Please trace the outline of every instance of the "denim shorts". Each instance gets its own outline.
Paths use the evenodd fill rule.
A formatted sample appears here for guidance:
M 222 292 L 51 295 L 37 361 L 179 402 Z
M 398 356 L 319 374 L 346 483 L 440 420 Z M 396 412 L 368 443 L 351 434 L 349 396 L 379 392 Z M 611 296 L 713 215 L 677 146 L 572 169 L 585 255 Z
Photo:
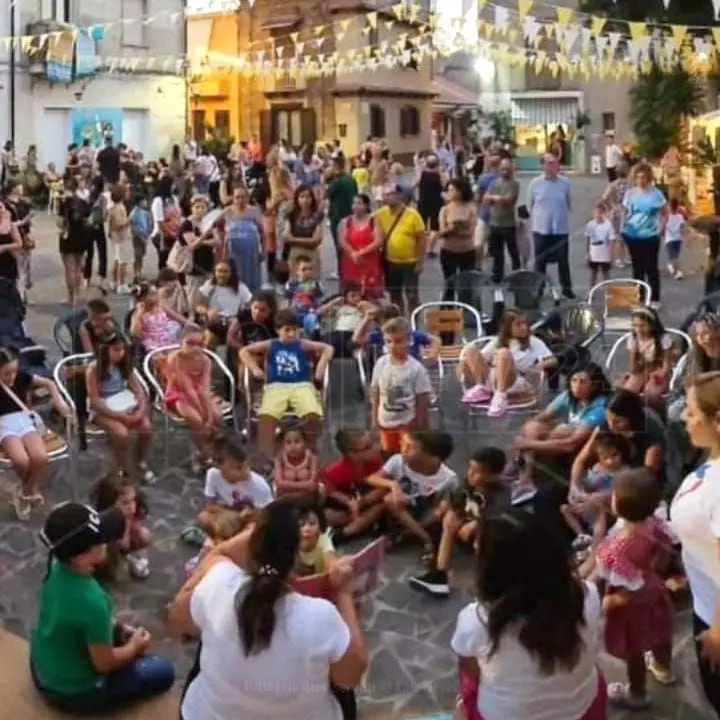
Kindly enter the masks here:
M 666 242 L 666 251 L 669 262 L 674 262 L 678 260 L 680 256 L 682 247 L 682 241 L 673 240 L 673 241 Z

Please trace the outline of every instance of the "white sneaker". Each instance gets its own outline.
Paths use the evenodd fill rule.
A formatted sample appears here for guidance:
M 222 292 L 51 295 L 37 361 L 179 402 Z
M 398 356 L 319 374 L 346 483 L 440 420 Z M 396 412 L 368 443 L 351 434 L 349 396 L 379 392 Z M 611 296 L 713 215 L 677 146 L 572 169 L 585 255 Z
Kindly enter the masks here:
M 508 412 L 508 399 L 506 393 L 499 392 L 495 392 L 490 403 L 487 413 L 488 417 L 497 418 L 503 417 Z
M 675 270 L 674 266 L 670 263 L 668 263 L 666 267 L 667 271 L 670 276 L 674 276 L 675 274 Z
M 679 270 L 674 274 L 674 279 L 677 280 L 682 280 L 684 277 L 683 271 Z
M 655 310 L 658 311 L 662 309 L 662 304 L 658 301 L 654 301 L 650 303 L 650 307 Z

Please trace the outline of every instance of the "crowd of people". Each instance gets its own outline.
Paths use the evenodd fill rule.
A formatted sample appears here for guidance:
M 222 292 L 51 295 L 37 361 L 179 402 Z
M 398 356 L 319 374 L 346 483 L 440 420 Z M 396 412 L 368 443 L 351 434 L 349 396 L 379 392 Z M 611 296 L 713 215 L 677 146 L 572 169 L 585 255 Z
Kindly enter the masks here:
M 166 692 L 176 680 L 171 662 L 152 652 L 148 630 L 117 623 L 111 593 L 123 566 L 138 581 L 152 573 L 145 487 L 161 481 L 150 464 L 156 416 L 164 414 L 188 427 L 192 437 L 191 469 L 204 478 L 204 504 L 180 537 L 198 548 L 167 616 L 173 633 L 198 638 L 196 661 L 185 684 L 180 711 L 183 720 L 288 717 L 337 720 L 357 717 L 355 693 L 368 666 L 368 651 L 354 597 L 354 571 L 342 545 L 369 536 L 386 536 L 389 549 L 416 542 L 423 568 L 409 583 L 434 598 L 451 594 L 456 545 L 471 548 L 476 598 L 459 613 L 451 645 L 459 660 L 457 717 L 470 720 L 601 720 L 611 703 L 630 709 L 646 709 L 653 699 L 647 680 L 672 685 L 673 591 L 691 593 L 699 673 L 709 705 L 720 718 L 718 492 L 714 486 L 720 450 L 720 318 L 711 311 L 694 319 L 691 346 L 679 348 L 660 318 L 659 247 L 665 239 L 672 278 L 679 279 L 685 209 L 666 199 L 643 162 L 627 170 L 621 164 L 584 230 L 590 279 L 608 278 L 629 252 L 634 278 L 647 281 L 651 294 L 630 311 L 626 375 L 613 377 L 579 350 L 571 363 L 557 326 L 544 335 L 521 308 L 505 308 L 493 339 L 450 355 L 447 338 L 414 328 L 409 316 L 420 306 L 421 275 L 437 251 L 445 282 L 481 268 L 487 250 L 491 283 L 503 283 L 506 250 L 513 270 L 558 264 L 558 283 L 565 300 L 575 300 L 569 261 L 572 185 L 550 152 L 523 200 L 509 154 L 489 143 L 476 173 L 431 151 L 418 160 L 412 181 L 381 143 L 368 141 L 353 159 L 338 146 L 292 151 L 283 144 L 263 151 L 256 139 L 238 145 L 226 160 L 191 144 L 167 161 L 151 163 L 109 138 L 100 153 L 72 147 L 57 210 L 68 302 L 76 306 L 84 283 L 130 298 L 128 317 L 116 319 L 106 296 L 90 299 L 77 330 L 77 347 L 91 358 L 71 368 L 84 385 L 89 421 L 111 446 L 114 469 L 96 482 L 86 503 L 67 502 L 52 508 L 41 533 L 50 554 L 29 655 L 33 682 L 47 703 L 70 713 L 96 713 Z M 12 347 L 0 349 L 0 446 L 19 480 L 13 506 L 22 522 L 43 511 L 42 485 L 49 459 L 44 426 L 31 401 L 33 389 L 44 390 L 57 413 L 70 419 L 74 412 L 53 380 L 28 371 Z M 507 415 L 516 398 L 542 386 L 543 377 L 564 375 L 566 387 L 526 423 L 508 447 L 480 444 L 460 474 L 451 468 L 453 437 L 430 426 L 437 389 L 430 368 L 450 364 L 464 383 L 462 402 L 492 419 Z M 362 350 L 368 363 L 371 424 L 337 429 L 335 459 L 318 458 L 329 366 Z M 0 278 L 29 289 L 33 228 L 20 185 L 11 187 L 0 207 Z M 249 395 L 237 399 L 257 421 L 257 437 L 248 442 L 227 424 L 236 400 L 217 387 L 215 372 L 220 363 Z M 701 456 L 682 483 L 667 466 L 668 425 L 680 418 L 682 441 Z M 328 229 L 336 250 L 339 293 L 328 297 L 320 250 Z M 330 600 L 293 591 L 293 578 L 325 573 L 332 590 Z M 627 682 L 606 684 L 597 664 L 602 649 L 626 664 Z M 157 278 L 142 277 L 149 248 L 157 253 Z M 686 369 L 686 386 L 670 387 L 679 361 Z M 433 300 L 453 301 L 441 290 Z

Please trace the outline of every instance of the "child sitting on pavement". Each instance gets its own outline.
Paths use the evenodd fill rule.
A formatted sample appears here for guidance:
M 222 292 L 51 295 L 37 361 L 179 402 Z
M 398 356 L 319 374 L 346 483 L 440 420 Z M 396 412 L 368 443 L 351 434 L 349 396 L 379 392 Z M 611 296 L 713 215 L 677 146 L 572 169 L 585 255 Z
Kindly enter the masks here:
M 326 494 L 325 505 L 325 515 L 328 522 L 334 529 L 333 536 L 335 544 L 339 544 L 346 539 L 359 535 L 376 524 L 385 512 L 384 497 L 387 491 L 380 489 L 373 489 L 365 482 L 368 477 L 381 470 L 383 463 L 382 457 L 377 451 L 370 433 L 364 429 L 342 429 L 335 434 L 335 444 L 342 457 L 328 465 L 321 472 Z
M 318 461 L 317 456 L 308 446 L 302 431 L 298 428 L 290 428 L 282 434 L 280 451 L 275 460 L 274 484 L 278 497 L 282 497 L 295 502 L 312 502 L 316 500 L 320 489 L 318 478 Z
M 442 519 L 442 534 L 434 567 L 422 575 L 411 577 L 409 581 L 411 586 L 436 597 L 447 597 L 450 592 L 448 577 L 454 547 L 457 539 L 466 544 L 472 544 L 475 539 L 479 520 L 486 513 L 502 512 L 511 506 L 511 486 L 503 480 L 502 475 L 506 462 L 506 455 L 500 448 L 490 447 L 477 450 L 470 459 L 465 485 L 453 494 L 449 509 Z
M 412 536 L 420 540 L 424 545 L 423 562 L 433 561 L 436 549 L 431 530 L 436 529 L 449 507 L 450 493 L 458 488 L 457 475 L 445 463 L 453 451 L 453 438 L 445 432 L 413 430 L 404 440 L 402 452 L 391 456 L 380 471 L 367 478 L 368 485 L 386 492 L 384 501 L 389 514 L 398 524 Z

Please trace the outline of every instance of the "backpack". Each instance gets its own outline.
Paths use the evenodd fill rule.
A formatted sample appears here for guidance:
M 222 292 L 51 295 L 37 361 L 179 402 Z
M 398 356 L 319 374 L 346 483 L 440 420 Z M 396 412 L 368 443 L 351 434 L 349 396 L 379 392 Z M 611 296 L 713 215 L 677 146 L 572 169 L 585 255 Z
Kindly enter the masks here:
M 174 203 L 166 205 L 164 209 L 164 219 L 161 225 L 161 230 L 163 237 L 172 238 L 177 238 L 180 233 L 180 229 L 182 225 L 183 219 L 181 211 L 178 205 Z

